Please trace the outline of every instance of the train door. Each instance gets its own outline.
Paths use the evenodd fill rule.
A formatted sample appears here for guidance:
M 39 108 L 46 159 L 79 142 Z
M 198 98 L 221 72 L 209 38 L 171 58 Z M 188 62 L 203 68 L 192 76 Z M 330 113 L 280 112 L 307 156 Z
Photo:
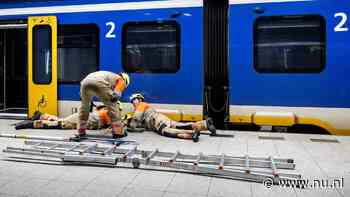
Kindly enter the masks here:
M 27 96 L 28 92 L 27 85 L 27 26 L 24 21 L 1 21 L 0 24 L 0 117 L 5 118 L 27 118 Z
M 57 116 L 57 43 L 57 19 L 53 16 L 42 16 L 40 17 L 29 17 L 28 20 L 28 116 L 31 117 L 35 111 L 46 112 Z
M 228 120 L 229 118 L 229 104 L 228 93 L 229 89 L 228 72 L 228 16 L 229 0 L 204 0 L 204 99 L 203 112 L 204 117 L 212 117 L 217 128 L 223 128 Z

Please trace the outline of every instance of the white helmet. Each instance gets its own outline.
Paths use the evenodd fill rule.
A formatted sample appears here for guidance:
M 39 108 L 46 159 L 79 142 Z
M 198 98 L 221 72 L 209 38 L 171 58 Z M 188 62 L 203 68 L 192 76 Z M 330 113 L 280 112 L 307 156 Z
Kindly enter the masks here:
M 124 72 L 122 72 L 118 74 L 123 78 L 123 79 L 125 83 L 125 84 L 127 88 L 130 83 L 130 79 L 128 74 Z
M 144 101 L 144 96 L 142 94 L 138 93 L 135 93 L 131 95 L 129 99 L 131 103 L 132 102 L 133 102 L 134 99 L 139 99 L 143 101 Z

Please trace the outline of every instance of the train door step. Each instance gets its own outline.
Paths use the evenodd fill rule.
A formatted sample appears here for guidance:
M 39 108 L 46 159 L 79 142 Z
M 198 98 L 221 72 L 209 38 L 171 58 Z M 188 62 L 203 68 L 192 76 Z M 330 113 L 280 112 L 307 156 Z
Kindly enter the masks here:
M 22 120 L 26 120 L 27 118 L 27 114 L 12 113 L 8 113 L 0 112 L 0 119 L 9 119 Z

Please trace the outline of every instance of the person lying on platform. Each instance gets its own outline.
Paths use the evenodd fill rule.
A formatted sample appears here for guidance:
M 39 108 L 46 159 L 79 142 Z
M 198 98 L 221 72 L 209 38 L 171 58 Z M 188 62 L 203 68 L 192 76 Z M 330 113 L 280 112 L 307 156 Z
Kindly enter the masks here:
M 42 113 L 38 111 L 33 116 L 32 120 L 26 120 L 16 124 L 14 129 L 24 129 L 28 128 L 35 129 L 77 129 L 79 122 L 79 113 L 75 113 L 68 116 L 64 118 L 59 118 L 56 116 L 45 113 Z M 87 124 L 87 129 L 91 130 L 95 130 L 107 128 L 111 126 L 111 119 L 109 116 L 106 106 L 100 105 L 101 106 L 96 106 L 91 110 Z M 121 112 L 121 106 L 120 109 Z
M 191 139 L 195 142 L 198 142 L 200 133 L 200 131 L 205 130 L 209 130 L 215 136 L 216 130 L 213 121 L 209 118 L 206 120 L 195 122 L 191 122 L 185 123 L 174 121 L 162 114 L 158 112 L 146 102 L 144 97 L 141 93 L 136 93 L 130 96 L 130 101 L 134 108 L 134 113 L 128 125 L 130 129 L 140 128 L 144 128 L 148 130 L 154 131 L 163 136 L 176 138 L 187 139 Z

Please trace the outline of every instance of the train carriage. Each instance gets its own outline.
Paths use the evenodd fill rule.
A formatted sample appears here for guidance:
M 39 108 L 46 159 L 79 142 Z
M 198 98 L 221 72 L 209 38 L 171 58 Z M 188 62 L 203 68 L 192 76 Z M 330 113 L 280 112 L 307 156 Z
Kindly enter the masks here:
M 99 70 L 107 70 L 116 72 L 125 71 L 131 75 L 131 83 L 121 100 L 126 102 L 129 95 L 135 91 L 142 92 L 157 109 L 177 120 L 186 121 L 198 120 L 208 116 L 213 117 L 216 125 L 223 128 L 229 124 L 237 125 L 268 126 L 291 129 L 300 126 L 311 126 L 320 128 L 332 134 L 350 134 L 350 86 L 347 78 L 350 68 L 346 57 L 350 55 L 349 39 L 349 27 L 350 3 L 344 1 L 336 3 L 329 0 L 157 0 L 15 0 L 0 2 L 0 117 L 31 117 L 35 109 L 63 116 L 76 112 L 79 104 L 79 83 L 88 73 Z

